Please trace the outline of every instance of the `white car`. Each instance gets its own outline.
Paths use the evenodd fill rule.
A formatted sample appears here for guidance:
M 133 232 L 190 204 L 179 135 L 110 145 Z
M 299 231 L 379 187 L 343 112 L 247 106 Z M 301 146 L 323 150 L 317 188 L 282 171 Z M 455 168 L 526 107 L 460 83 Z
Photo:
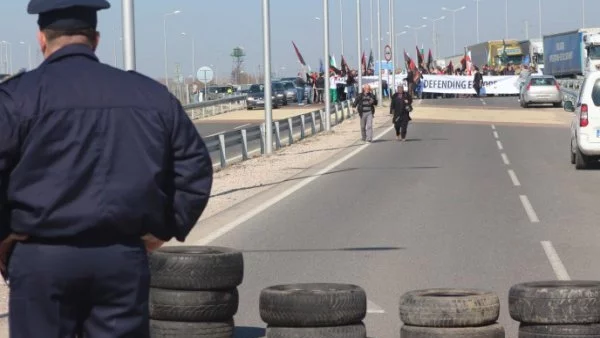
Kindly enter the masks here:
M 592 164 L 596 163 L 600 157 L 600 72 L 596 72 L 588 75 L 584 80 L 577 97 L 577 102 L 567 101 L 563 104 L 566 111 L 575 113 L 571 124 L 571 163 L 579 170 L 588 168 Z

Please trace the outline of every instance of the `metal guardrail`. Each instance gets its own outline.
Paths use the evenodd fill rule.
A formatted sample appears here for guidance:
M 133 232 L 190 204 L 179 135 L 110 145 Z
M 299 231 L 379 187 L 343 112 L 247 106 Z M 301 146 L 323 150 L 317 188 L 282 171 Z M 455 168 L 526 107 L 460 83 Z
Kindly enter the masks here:
M 573 102 L 577 100 L 578 93 L 583 81 L 584 80 L 562 79 L 558 81 L 562 91 L 565 96 L 565 102 L 566 100 L 570 101 L 574 101 Z
M 213 154 L 217 152 L 220 163 L 215 167 L 225 168 L 231 163 L 239 160 L 244 161 L 250 158 L 250 154 L 260 150 L 261 155 L 265 153 L 265 123 L 258 126 L 231 131 L 205 138 L 204 140 L 209 152 Z M 273 122 L 273 136 L 274 146 L 276 150 L 293 143 L 324 131 L 325 109 L 309 112 Z M 332 105 L 331 114 L 331 122 L 332 126 L 337 125 L 343 121 L 352 118 L 355 114 L 349 101 L 346 101 Z M 241 155 L 230 157 L 228 155 L 234 147 L 241 151 Z M 258 142 L 258 147 L 249 151 L 249 144 Z
M 217 100 L 211 100 L 187 105 L 183 106 L 184 110 L 187 112 L 189 117 L 193 120 L 221 114 L 237 110 L 246 109 L 246 99 L 247 95 L 237 95 Z

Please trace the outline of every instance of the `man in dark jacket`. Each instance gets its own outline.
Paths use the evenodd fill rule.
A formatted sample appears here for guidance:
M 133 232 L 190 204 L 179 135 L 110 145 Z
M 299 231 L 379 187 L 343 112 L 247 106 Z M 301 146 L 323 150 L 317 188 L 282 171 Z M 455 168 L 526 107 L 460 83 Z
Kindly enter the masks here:
M 353 107 L 356 107 L 359 114 L 361 123 L 360 122 L 362 141 L 372 142 L 373 138 L 373 126 L 372 128 L 374 114 L 375 112 L 375 107 L 378 103 L 377 99 L 371 91 L 370 86 L 365 84 L 363 87 L 363 91 L 358 95 L 353 104 Z
M 412 97 L 408 93 L 404 92 L 403 86 L 398 86 L 397 92 L 393 95 L 391 101 L 390 112 L 393 116 L 393 123 L 395 128 L 397 140 L 401 141 L 405 141 L 406 137 L 408 124 L 411 119 L 409 113 L 409 108 L 412 104 Z
M 475 67 L 475 72 L 473 82 L 473 88 L 475 89 L 477 97 L 478 95 L 479 97 L 481 93 L 481 89 L 483 85 L 483 77 L 481 73 L 477 67 Z
M 39 14 L 39 42 L 45 61 L 36 69 L 16 77 L 0 85 L 0 231 L 4 234 L 0 249 L 0 268 L 10 283 L 9 321 L 11 338 L 65 337 L 149 337 L 148 299 L 150 277 L 147 254 L 173 238 L 183 242 L 207 205 L 212 185 L 212 164 L 206 147 L 178 100 L 162 85 L 135 72 L 126 72 L 100 63 L 94 51 L 98 45 L 97 11 L 111 7 L 106 0 L 31 0 L 28 9 L 29 14 Z

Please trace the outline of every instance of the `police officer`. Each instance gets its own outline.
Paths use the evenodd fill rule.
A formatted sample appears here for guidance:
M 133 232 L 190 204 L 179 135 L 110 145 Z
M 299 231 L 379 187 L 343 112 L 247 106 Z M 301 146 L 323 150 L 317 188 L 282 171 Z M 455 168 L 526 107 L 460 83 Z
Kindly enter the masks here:
M 0 249 L 0 267 L 10 283 L 9 317 L 11 338 L 108 337 L 149 337 L 148 311 L 149 275 L 147 253 L 173 238 L 183 242 L 206 207 L 212 184 L 212 165 L 206 147 L 178 101 L 164 86 L 135 72 L 125 72 L 100 63 L 95 54 L 99 41 L 97 27 L 97 11 L 111 7 L 106 0 L 31 0 L 28 9 L 29 14 L 39 14 L 39 42 L 45 61 L 36 69 L 15 77 L 0 85 L 0 229 L 3 233 Z

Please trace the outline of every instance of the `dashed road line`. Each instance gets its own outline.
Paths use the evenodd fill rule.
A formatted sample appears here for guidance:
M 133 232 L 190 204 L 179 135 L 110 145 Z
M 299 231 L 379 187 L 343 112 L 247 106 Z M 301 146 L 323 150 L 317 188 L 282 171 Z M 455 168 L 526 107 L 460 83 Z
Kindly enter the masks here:
M 495 139 L 499 139 L 499 135 L 497 131 L 494 131 L 493 134 Z
M 508 173 L 514 186 L 518 187 L 522 185 L 521 184 L 515 172 L 511 168 L 510 170 L 509 168 Z
M 510 165 L 510 162 L 507 155 L 505 154 L 507 153 L 501 153 L 501 156 L 505 165 Z
M 496 127 L 493 123 L 491 126 L 492 130 L 496 130 Z
M 499 150 L 503 150 L 504 149 L 502 144 L 501 141 L 497 140 L 496 142 L 499 149 Z
M 382 314 L 386 312 L 379 306 L 370 300 L 367 300 L 367 313 L 376 314 Z
M 251 123 L 249 123 L 239 126 L 235 127 L 234 130 L 242 129 L 243 128 L 251 125 Z
M 528 198 L 526 195 L 520 195 L 520 199 L 525 210 L 531 223 L 539 223 L 540 221 Z
M 487 105 L 487 104 L 483 98 L 480 98 L 480 102 L 481 101 L 483 105 Z
M 556 276 L 558 280 L 563 280 L 567 281 L 571 280 L 571 279 L 567 271 L 558 254 L 550 241 L 542 241 L 541 243 L 547 257 Z

